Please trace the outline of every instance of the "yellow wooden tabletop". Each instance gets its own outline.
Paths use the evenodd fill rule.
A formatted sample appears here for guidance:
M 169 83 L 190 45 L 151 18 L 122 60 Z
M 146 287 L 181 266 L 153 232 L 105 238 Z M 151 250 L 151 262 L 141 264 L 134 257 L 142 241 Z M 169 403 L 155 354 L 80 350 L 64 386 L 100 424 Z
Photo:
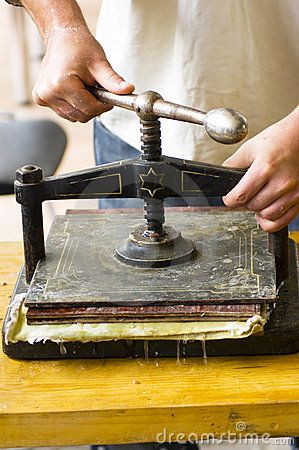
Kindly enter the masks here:
M 11 360 L 1 352 L 0 357 L 0 447 L 69 445 L 115 443 L 143 442 L 167 439 L 199 439 L 206 433 L 216 437 L 223 433 L 268 434 L 275 436 L 299 436 L 299 354 L 282 356 L 218 357 L 208 358 L 207 367 L 200 358 L 188 358 L 178 366 L 174 359 L 144 360 L 100 360 L 24 361 Z M 0 243 L 0 323 L 3 319 L 22 259 L 21 243 Z M 299 240 L 299 232 L 295 237 Z

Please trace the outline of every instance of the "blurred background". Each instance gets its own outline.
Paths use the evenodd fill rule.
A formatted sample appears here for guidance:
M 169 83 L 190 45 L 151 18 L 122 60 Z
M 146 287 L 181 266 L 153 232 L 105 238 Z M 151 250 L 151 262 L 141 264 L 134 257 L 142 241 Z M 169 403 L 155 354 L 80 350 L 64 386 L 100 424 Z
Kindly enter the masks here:
M 7 140 L 1 131 L 10 120 L 36 120 L 45 119 L 53 121 L 62 127 L 67 136 L 67 144 L 61 161 L 55 174 L 68 172 L 90 167 L 94 165 L 92 137 L 92 123 L 82 124 L 69 122 L 58 117 L 51 110 L 37 106 L 32 103 L 31 93 L 43 54 L 43 46 L 35 26 L 23 9 L 10 6 L 1 0 L 0 5 L 0 142 L 0 170 L 6 170 L 8 159 L 11 155 L 11 145 L 7 145 Z M 16 203 L 13 195 L 2 195 L 0 197 L 0 241 L 13 241 L 22 239 L 20 208 Z M 51 207 L 45 203 L 44 210 L 45 229 L 47 233 L 54 214 L 62 214 L 67 208 L 82 207 L 87 208 L 96 206 L 96 201 L 92 200 L 51 202 Z M 88 0 L 78 0 L 91 31 L 94 33 L 100 5 L 100 1 Z M 16 136 L 8 139 L 14 139 L 13 144 L 17 141 L 22 143 L 22 136 Z M 16 160 L 16 168 L 20 165 Z M 34 163 L 36 161 L 28 161 L 28 163 Z

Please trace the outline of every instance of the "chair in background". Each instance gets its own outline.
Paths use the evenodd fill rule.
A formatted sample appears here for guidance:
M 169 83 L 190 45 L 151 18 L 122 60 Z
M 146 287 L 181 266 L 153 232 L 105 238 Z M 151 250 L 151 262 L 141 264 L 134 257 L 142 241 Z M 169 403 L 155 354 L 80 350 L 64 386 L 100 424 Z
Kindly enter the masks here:
M 65 132 L 59 125 L 52 121 L 48 120 L 14 120 L 13 116 L 2 113 L 0 117 L 0 147 L 0 195 L 9 194 L 13 193 L 13 185 L 15 178 L 15 170 L 19 167 L 29 164 L 39 165 L 44 170 L 44 176 L 49 176 L 54 174 L 60 162 L 65 151 L 67 140 Z

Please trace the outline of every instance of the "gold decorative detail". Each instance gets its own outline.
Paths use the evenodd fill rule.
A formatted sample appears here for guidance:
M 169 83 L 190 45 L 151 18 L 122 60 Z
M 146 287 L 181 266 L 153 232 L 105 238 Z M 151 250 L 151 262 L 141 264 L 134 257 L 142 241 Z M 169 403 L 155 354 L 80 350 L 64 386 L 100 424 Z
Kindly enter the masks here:
M 79 197 L 77 196 L 89 198 L 93 195 L 118 195 L 122 194 L 122 180 L 120 172 L 115 174 L 103 175 L 88 179 L 89 180 L 83 180 L 81 181 L 86 181 L 97 180 L 110 177 L 117 177 L 118 179 L 118 184 L 119 186 L 118 191 L 110 192 L 98 192 L 86 193 L 82 192 L 81 194 L 76 193 L 74 194 L 71 193 L 67 194 L 61 194 L 58 196 L 63 197 Z
M 200 172 L 184 171 L 184 169 L 181 173 L 181 191 L 184 192 L 201 192 L 201 189 L 184 189 L 184 176 L 190 174 L 203 176 L 210 177 L 219 178 L 219 175 L 213 175 Z
M 163 186 L 162 180 L 164 176 L 164 172 L 163 174 L 156 174 L 154 170 L 150 168 L 147 174 L 139 174 L 140 178 L 142 182 L 141 190 L 145 190 L 148 191 L 152 198 L 155 194 L 158 190 L 160 190 L 164 189 L 164 184 Z M 151 187 L 146 187 L 146 186 L 150 186 Z

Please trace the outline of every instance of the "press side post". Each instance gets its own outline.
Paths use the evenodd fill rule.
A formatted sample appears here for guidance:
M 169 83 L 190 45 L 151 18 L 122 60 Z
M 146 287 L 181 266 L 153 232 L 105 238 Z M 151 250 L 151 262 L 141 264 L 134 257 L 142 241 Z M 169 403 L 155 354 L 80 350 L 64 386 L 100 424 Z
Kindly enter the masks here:
M 25 272 L 26 282 L 29 284 L 32 278 L 37 265 L 38 261 L 45 258 L 45 251 L 43 225 L 42 208 L 42 199 L 41 190 L 43 175 L 42 171 L 38 166 L 28 165 L 21 168 L 16 171 L 15 189 L 17 202 L 21 204 L 22 215 L 23 235 L 25 266 Z
M 268 248 L 271 253 L 275 255 L 276 277 L 276 285 L 278 289 L 282 282 L 286 281 L 289 277 L 289 247 L 288 228 L 287 226 L 282 229 L 278 231 L 273 233 L 269 233 L 268 242 L 269 243 Z

